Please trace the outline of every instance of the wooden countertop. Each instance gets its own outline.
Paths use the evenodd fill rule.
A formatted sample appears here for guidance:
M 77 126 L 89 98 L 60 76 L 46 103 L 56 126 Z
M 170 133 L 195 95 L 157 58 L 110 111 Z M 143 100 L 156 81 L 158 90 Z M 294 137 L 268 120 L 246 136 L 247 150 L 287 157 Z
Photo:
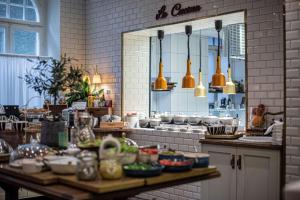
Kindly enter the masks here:
M 17 197 L 18 188 L 21 187 L 35 191 L 49 197 L 52 197 L 56 199 L 68 199 L 72 200 L 91 199 L 125 199 L 140 193 L 157 189 L 189 183 L 219 177 L 220 175 L 216 167 L 212 166 L 205 168 L 196 168 L 189 171 L 177 173 L 164 173 L 160 176 L 148 178 L 136 178 L 124 177 L 119 180 L 104 180 L 100 178 L 98 180 L 89 182 L 82 181 L 78 181 L 75 176 L 64 176 L 53 174 L 49 171 L 36 174 L 27 174 L 21 171 L 23 170 L 9 167 L 8 164 L 0 164 L 0 186 L 7 192 L 8 196 Z M 8 198 L 12 200 L 17 198 Z
M 200 139 L 200 143 L 203 144 L 207 144 L 220 145 L 238 147 L 256 148 L 264 149 L 277 150 L 282 150 L 282 145 L 275 145 L 270 143 L 256 142 L 250 142 L 238 140 L 237 139 L 233 140 L 212 139 L 211 139 Z

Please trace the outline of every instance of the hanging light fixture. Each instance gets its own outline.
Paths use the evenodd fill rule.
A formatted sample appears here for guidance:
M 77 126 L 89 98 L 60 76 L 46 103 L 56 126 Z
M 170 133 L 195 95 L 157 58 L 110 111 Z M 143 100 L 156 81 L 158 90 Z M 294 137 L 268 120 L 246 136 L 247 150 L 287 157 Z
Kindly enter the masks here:
M 102 80 L 101 82 L 101 77 L 97 70 L 97 64 L 95 67 L 95 75 L 94 73 L 92 80 L 94 85 L 95 84 L 101 84 Z
M 182 88 L 185 88 L 190 89 L 195 88 L 195 81 L 193 75 L 191 73 L 191 68 L 190 51 L 190 36 L 192 33 L 192 26 L 188 25 L 185 28 L 186 35 L 188 36 L 187 46 L 188 48 L 188 52 L 187 65 L 187 69 L 186 74 L 183 78 L 182 83 Z
M 202 47 L 201 43 L 202 45 L 201 39 L 202 41 L 201 36 L 201 29 L 200 32 L 199 49 L 200 47 L 199 51 L 200 53 L 200 63 L 199 70 L 198 85 L 195 87 L 194 92 L 194 96 L 197 97 L 206 97 L 206 89 L 203 84 L 202 79 L 202 69 L 201 71 L 202 65 Z
M 218 48 L 217 61 L 216 72 L 212 77 L 212 87 L 224 87 L 226 85 L 225 81 L 225 77 L 223 73 L 221 71 L 221 65 L 220 48 L 220 32 L 222 28 L 222 21 L 220 20 L 216 20 L 215 23 L 215 27 L 218 33 Z
M 231 74 L 230 57 L 230 31 L 228 27 L 228 40 L 227 44 L 228 48 L 228 82 L 227 80 L 226 85 L 223 89 L 223 93 L 228 94 L 236 94 L 236 90 L 235 85 L 232 81 Z
M 155 80 L 154 89 L 157 90 L 167 90 L 168 86 L 167 88 L 167 80 L 164 78 L 163 73 L 162 55 L 162 40 L 164 37 L 164 31 L 160 30 L 158 30 L 158 37 L 160 44 L 160 56 L 159 67 L 159 71 L 157 79 Z

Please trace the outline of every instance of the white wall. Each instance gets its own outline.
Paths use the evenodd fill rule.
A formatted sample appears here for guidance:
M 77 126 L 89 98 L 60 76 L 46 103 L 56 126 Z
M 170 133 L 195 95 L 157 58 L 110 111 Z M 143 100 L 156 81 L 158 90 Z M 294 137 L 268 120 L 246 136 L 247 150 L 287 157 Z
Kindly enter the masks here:
M 47 20 L 48 24 L 47 29 L 47 43 L 48 53 L 47 55 L 51 57 L 58 58 L 60 57 L 60 49 L 61 51 L 60 42 L 61 44 L 60 37 L 60 11 L 60 0 L 50 0 L 52 1 L 47 1 Z

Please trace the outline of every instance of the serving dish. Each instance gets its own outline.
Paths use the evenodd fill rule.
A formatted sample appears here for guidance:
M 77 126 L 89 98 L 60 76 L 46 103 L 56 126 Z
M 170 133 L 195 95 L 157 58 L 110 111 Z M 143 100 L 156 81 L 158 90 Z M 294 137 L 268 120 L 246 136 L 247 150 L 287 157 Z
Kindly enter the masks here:
M 149 119 L 139 119 L 139 126 L 142 128 L 148 128 L 149 124 Z
M 187 120 L 187 116 L 185 115 L 180 115 L 182 114 L 178 115 L 175 115 L 174 118 L 174 123 L 177 124 L 185 124 L 186 120 Z
M 196 125 L 199 124 L 202 118 L 200 116 L 194 115 L 189 117 L 188 118 L 188 123 L 192 125 Z
M 169 172 L 181 172 L 191 170 L 193 166 L 193 161 L 192 159 L 174 160 L 165 159 L 163 160 L 159 160 L 159 164 L 163 166 L 164 166 L 164 171 Z
M 222 124 L 227 125 L 232 125 L 234 120 L 234 118 L 232 117 L 220 117 L 219 119 Z
M 60 156 L 62 157 L 53 158 L 48 161 L 47 164 L 51 169 L 53 173 L 65 175 L 70 174 L 75 174 L 76 172 L 76 170 L 78 159 L 74 157 L 68 156 Z
M 193 166 L 195 168 L 208 167 L 209 163 L 209 154 L 203 153 L 184 153 L 184 157 L 187 159 L 192 159 L 194 163 Z
M 223 125 L 211 125 L 207 126 L 207 132 L 212 135 L 221 135 L 225 134 L 225 126 Z
M 36 173 L 40 173 L 43 169 L 44 165 L 42 162 L 38 162 L 34 159 L 23 159 L 22 162 L 22 171 L 25 173 L 32 174 Z
M 163 114 L 159 117 L 161 118 L 161 122 L 164 123 L 171 123 L 173 119 L 173 116 L 168 114 Z
M 157 165 L 141 164 L 133 163 L 135 164 L 128 165 L 124 165 L 123 168 L 125 175 L 131 177 L 150 177 L 159 176 L 164 168 L 163 166 L 156 164 Z
M 206 117 L 202 117 L 202 122 L 208 124 L 214 124 L 219 122 L 219 118 L 215 116 L 204 116 Z
M 158 159 L 161 160 L 183 160 L 184 158 L 184 157 L 183 153 L 178 152 L 171 150 L 167 151 L 164 151 L 160 153 Z
M 151 128 L 155 128 L 155 127 L 160 125 L 161 121 L 161 119 L 157 118 L 152 118 L 149 120 L 149 124 Z

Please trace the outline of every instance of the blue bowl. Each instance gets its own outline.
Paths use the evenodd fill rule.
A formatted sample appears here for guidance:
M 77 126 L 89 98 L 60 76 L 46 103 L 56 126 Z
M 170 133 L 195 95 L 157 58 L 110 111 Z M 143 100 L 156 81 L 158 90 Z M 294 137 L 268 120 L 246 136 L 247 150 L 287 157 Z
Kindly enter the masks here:
M 194 157 L 196 158 L 184 157 L 187 159 L 192 159 L 194 160 L 194 164 L 193 167 L 196 168 L 204 168 L 209 166 L 209 157 Z
M 159 155 L 158 159 L 161 160 L 177 160 L 181 161 L 184 160 L 184 155 L 179 154 L 171 155 L 163 154 L 159 154 Z
M 158 165 L 152 166 L 152 168 L 148 170 L 136 170 L 126 169 L 126 166 L 128 166 L 128 165 L 124 165 L 123 168 L 125 175 L 131 177 L 144 177 L 142 178 L 147 177 L 152 177 L 161 175 L 162 171 L 164 168 L 164 166 Z

